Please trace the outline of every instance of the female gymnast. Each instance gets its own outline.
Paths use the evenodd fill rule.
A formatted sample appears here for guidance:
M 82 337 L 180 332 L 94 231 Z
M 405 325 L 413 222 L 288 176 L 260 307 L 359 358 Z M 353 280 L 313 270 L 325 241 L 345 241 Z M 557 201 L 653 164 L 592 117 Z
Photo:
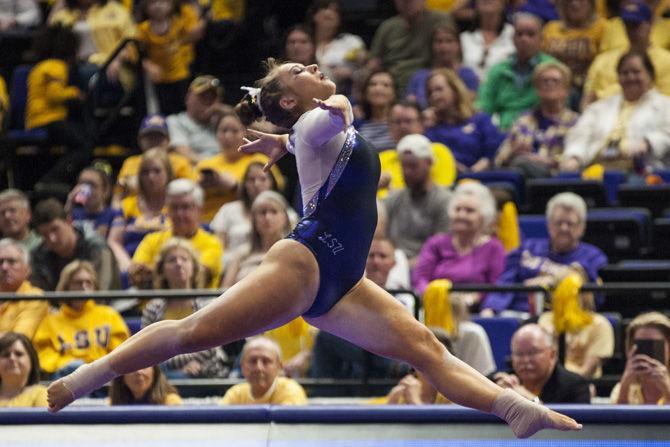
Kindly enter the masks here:
M 236 109 L 249 122 L 262 116 L 278 126 L 292 130 L 290 135 L 272 135 L 249 130 L 259 139 L 242 145 L 241 152 L 261 152 L 269 157 L 267 169 L 289 151 L 296 155 L 304 206 L 304 217 L 288 237 L 276 243 L 267 253 L 261 265 L 208 306 L 182 320 L 162 321 L 147 327 L 100 360 L 83 366 L 70 375 L 52 383 L 48 390 L 49 411 L 55 412 L 118 376 L 162 362 L 178 354 L 209 349 L 280 326 L 301 315 L 312 325 L 334 334 L 377 354 L 406 362 L 422 373 L 440 392 L 454 402 L 494 414 L 508 422 L 518 437 L 526 437 L 543 428 L 577 430 L 582 427 L 570 418 L 527 400 L 510 390 L 504 390 L 449 353 L 428 328 L 418 322 L 390 295 L 364 276 L 364 267 L 376 224 L 376 191 L 380 171 L 377 151 L 365 142 L 353 128 L 351 106 L 345 96 L 335 95 L 335 84 L 314 65 L 305 66 L 297 63 L 278 64 L 269 59 L 267 75 L 257 83 L 260 89 L 251 89 Z

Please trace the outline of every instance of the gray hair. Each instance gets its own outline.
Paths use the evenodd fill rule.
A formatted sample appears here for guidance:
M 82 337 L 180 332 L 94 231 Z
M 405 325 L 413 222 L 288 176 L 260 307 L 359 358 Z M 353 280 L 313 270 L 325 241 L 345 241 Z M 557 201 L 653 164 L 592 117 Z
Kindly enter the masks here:
M 180 178 L 171 181 L 167 187 L 167 197 L 185 195 L 190 195 L 194 201 L 198 206 L 202 207 L 204 202 L 204 193 L 201 187 L 189 179 Z
M 25 193 L 17 189 L 10 188 L 0 192 L 0 203 L 6 201 L 15 200 L 19 202 L 21 206 L 26 209 L 30 209 L 30 203 L 28 198 Z
M 284 210 L 288 218 L 288 210 L 290 206 L 286 200 L 283 195 L 275 191 L 269 190 L 260 192 L 254 200 L 251 207 L 252 211 L 256 210 L 260 205 L 269 201 L 273 202 L 281 206 L 282 209 Z
M 271 339 L 267 337 L 263 336 L 253 336 L 255 337 L 248 338 L 244 345 L 240 355 L 240 359 L 243 359 L 247 351 L 254 348 L 259 347 L 263 347 L 268 349 L 277 355 L 277 359 L 281 362 L 282 355 L 281 348 L 278 343 Z
M 25 264 L 30 265 L 30 254 L 26 247 L 23 244 L 16 240 L 11 238 L 4 238 L 0 240 L 0 249 L 7 247 L 12 247 L 18 250 Z
M 575 211 L 577 214 L 581 223 L 585 222 L 587 211 L 587 205 L 582 197 L 572 192 L 565 192 L 554 195 L 548 202 L 546 209 L 546 220 L 550 221 L 552 215 L 557 208 L 561 208 Z
M 455 210 L 456 201 L 463 197 L 473 197 L 479 205 L 479 210 L 482 216 L 484 227 L 488 227 L 494 220 L 496 215 L 496 202 L 494 197 L 489 188 L 479 182 L 471 181 L 466 181 L 457 186 L 449 202 L 448 209 L 448 214 L 452 215 Z

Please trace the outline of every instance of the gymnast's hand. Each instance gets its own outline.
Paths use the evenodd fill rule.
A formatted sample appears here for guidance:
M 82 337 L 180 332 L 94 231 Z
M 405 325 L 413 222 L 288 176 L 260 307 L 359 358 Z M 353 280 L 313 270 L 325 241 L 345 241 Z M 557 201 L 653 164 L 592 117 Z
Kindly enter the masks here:
M 62 379 L 60 379 L 50 384 L 47 391 L 48 411 L 52 413 L 57 412 L 74 401 L 74 398 L 71 391 L 65 386 Z
M 239 147 L 238 151 L 249 154 L 252 153 L 261 153 L 267 156 L 270 160 L 263 167 L 263 172 L 268 172 L 271 167 L 288 152 L 286 148 L 287 139 L 287 135 L 278 135 L 261 132 L 251 129 L 247 129 L 247 132 L 257 138 L 256 140 L 252 141 L 244 137 L 245 144 Z

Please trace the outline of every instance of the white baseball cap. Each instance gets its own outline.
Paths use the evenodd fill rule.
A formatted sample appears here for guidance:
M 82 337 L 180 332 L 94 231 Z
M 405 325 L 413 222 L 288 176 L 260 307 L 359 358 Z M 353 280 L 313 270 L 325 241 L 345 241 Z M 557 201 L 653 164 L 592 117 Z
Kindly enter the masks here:
M 398 143 L 396 149 L 399 155 L 405 152 L 409 152 L 416 157 L 422 159 L 434 159 L 434 155 L 431 141 L 423 135 L 419 134 L 411 134 L 402 138 Z

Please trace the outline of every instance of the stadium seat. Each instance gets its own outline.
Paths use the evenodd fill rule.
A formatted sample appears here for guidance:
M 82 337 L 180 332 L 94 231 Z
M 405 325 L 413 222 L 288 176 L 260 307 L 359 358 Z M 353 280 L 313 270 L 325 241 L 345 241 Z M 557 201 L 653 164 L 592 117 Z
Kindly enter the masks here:
M 615 170 L 605 170 L 603 178 L 603 184 L 605 188 L 608 200 L 610 204 L 616 204 L 618 200 L 618 192 L 620 185 L 626 181 L 627 177 L 623 171 Z M 557 174 L 556 178 L 577 180 L 581 179 L 581 172 L 562 172 Z
M 490 342 L 497 370 L 505 370 L 509 369 L 509 360 L 511 353 L 511 347 L 510 345 L 512 336 L 520 324 L 521 319 L 510 317 L 504 317 L 482 318 L 473 316 L 472 321 L 482 326 L 486 332 Z
M 9 123 L 5 143 L 7 147 L 6 156 L 10 158 L 7 162 L 7 175 L 9 185 L 26 190 L 31 189 L 40 170 L 37 164 L 39 161 L 48 165 L 49 161 L 42 157 L 33 157 L 42 153 L 41 149 L 49 146 L 46 131 L 42 129 L 25 130 L 25 115 L 27 96 L 27 79 L 31 69 L 32 65 L 20 65 L 14 69 L 9 89 L 10 105 Z M 25 157 L 32 156 L 24 169 L 19 161 L 19 157 Z
M 545 215 L 520 215 L 518 219 L 520 231 L 521 231 L 522 239 L 533 238 L 549 238 L 547 227 L 546 219 Z
M 590 243 L 598 247 L 606 253 L 610 262 L 613 262 L 628 258 L 638 258 L 643 257 L 649 252 L 651 228 L 651 218 L 648 210 L 643 208 L 606 208 L 590 210 L 587 217 L 587 224 L 583 241 Z
M 523 212 L 530 214 L 540 214 L 545 212 L 547 202 L 555 195 L 559 193 L 568 191 L 573 192 L 583 197 L 589 208 L 605 207 L 609 205 L 605 188 L 601 182 L 595 181 L 588 181 L 576 179 L 554 178 L 548 179 L 537 179 L 529 180 L 526 184 L 526 206 Z
M 619 291 L 609 291 L 605 293 L 605 299 L 600 311 L 617 311 L 627 318 L 631 318 L 646 310 L 662 310 L 670 308 L 670 292 L 662 290 L 649 291 L 641 290 L 623 290 Z M 654 260 L 625 260 L 615 265 L 609 265 L 600 270 L 599 275 L 606 284 L 611 282 L 632 283 L 665 282 L 670 281 L 670 261 Z
M 652 227 L 652 243 L 653 251 L 651 254 L 654 258 L 665 259 L 670 258 L 670 217 L 660 218 L 654 219 Z
M 458 180 L 464 179 L 466 178 L 475 179 L 491 187 L 497 186 L 499 187 L 503 184 L 511 185 L 515 192 L 515 200 L 517 204 L 524 203 L 525 197 L 524 177 L 517 170 L 494 169 L 494 170 L 472 173 L 460 174 Z
M 654 218 L 662 217 L 667 209 L 670 208 L 670 185 L 665 184 L 663 185 L 623 185 L 619 188 L 618 197 L 620 206 L 625 207 L 641 207 L 649 209 Z

